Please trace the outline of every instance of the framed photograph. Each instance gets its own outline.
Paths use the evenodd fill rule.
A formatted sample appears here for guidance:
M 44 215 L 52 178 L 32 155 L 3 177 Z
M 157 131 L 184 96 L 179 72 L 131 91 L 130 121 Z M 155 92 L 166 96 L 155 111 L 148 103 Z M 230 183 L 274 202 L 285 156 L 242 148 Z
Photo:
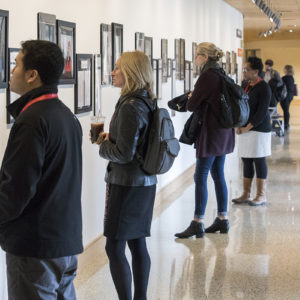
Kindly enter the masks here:
M 95 116 L 101 115 L 102 114 L 101 95 L 101 57 L 98 53 L 97 55 L 94 55 L 94 100 L 93 111 Z
M 157 59 L 157 91 L 156 96 L 157 94 L 157 99 L 160 100 L 162 99 L 162 85 L 163 79 L 162 81 L 163 74 L 162 59 Z
M 232 60 L 231 63 L 231 75 L 235 75 L 237 71 L 237 53 L 233 51 L 231 53 Z
M 56 43 L 57 40 L 56 35 L 56 15 L 48 14 L 39 12 L 37 15 L 38 23 L 37 21 L 38 27 L 38 39 L 40 40 L 44 40 Z
M 185 71 L 184 88 L 184 93 L 190 92 L 191 90 L 191 83 L 192 79 L 191 72 L 192 74 L 191 69 L 191 62 L 189 61 L 185 61 Z
M 220 67 L 222 67 L 223 63 L 223 57 L 220 57 L 218 61 Z
M 162 82 L 167 82 L 168 74 L 168 40 L 166 39 L 161 39 L 161 52 L 162 70 Z
M 101 64 L 101 68 L 102 72 L 101 77 L 102 81 L 102 85 L 110 85 L 111 83 L 112 60 L 112 36 L 111 25 L 101 23 L 100 28 L 100 44 Z
M 222 67 L 225 72 L 226 72 L 226 63 L 224 62 L 222 62 Z
M 9 21 L 8 23 L 9 17 L 9 12 L 4 10 L 0 10 L 0 89 L 3 88 L 7 88 L 8 84 L 8 29 Z
M 157 59 L 153 59 L 152 61 L 153 77 L 153 91 L 156 97 L 157 97 L 157 71 L 158 63 Z
M 113 71 L 116 62 L 120 56 L 123 51 L 123 26 L 122 24 L 112 23 L 111 27 L 112 29 L 112 69 Z
M 231 73 L 231 55 L 229 51 L 227 51 L 226 54 L 226 67 L 225 71 L 227 75 L 230 75 Z
M 77 81 L 75 87 L 75 114 L 86 112 L 92 110 L 92 77 L 93 55 L 91 54 L 76 54 L 77 76 Z
M 144 39 L 144 44 L 145 48 L 144 52 L 149 58 L 150 62 L 153 62 L 153 39 L 154 38 L 150 37 L 145 36 Z
M 64 69 L 62 75 L 60 79 L 59 84 L 74 84 L 76 81 L 75 62 L 76 56 L 75 58 L 76 49 L 75 51 L 76 41 L 76 24 L 71 22 L 61 21 L 63 20 L 57 20 L 56 24 L 57 28 L 57 44 L 61 49 L 63 54 L 64 60 Z
M 172 99 L 175 98 L 176 94 L 176 60 L 174 59 L 175 60 L 171 60 L 172 65 L 171 78 L 171 97 Z M 171 110 L 171 116 L 175 116 L 175 110 Z
M 145 37 L 144 33 L 138 32 L 136 32 L 135 35 L 135 50 L 139 50 L 140 51 L 145 52 Z
M 180 80 L 184 80 L 185 78 L 185 41 L 184 39 L 180 39 Z
M 180 39 L 175 39 L 175 45 L 174 43 L 175 49 L 174 48 L 175 52 L 174 51 L 175 55 L 176 67 L 176 79 L 180 80 L 180 64 L 181 66 L 180 61 L 181 63 L 180 56 Z
M 196 78 L 198 74 L 198 72 L 197 68 L 198 68 L 195 63 L 196 53 L 197 44 L 198 43 L 194 42 L 192 44 L 192 68 L 193 78 Z
M 10 73 L 12 69 L 16 66 L 16 57 L 21 49 L 17 48 L 9 48 L 8 55 L 9 62 L 8 67 L 8 82 L 10 78 Z M 6 95 L 7 99 L 7 105 L 11 104 L 12 103 L 20 97 L 21 96 L 11 91 L 8 86 Z M 14 122 L 14 118 L 7 112 L 7 124 L 10 124 Z
M 168 57 L 168 64 L 167 73 L 167 77 L 171 78 L 170 77 L 172 76 L 172 63 L 173 65 L 172 59 L 169 59 Z

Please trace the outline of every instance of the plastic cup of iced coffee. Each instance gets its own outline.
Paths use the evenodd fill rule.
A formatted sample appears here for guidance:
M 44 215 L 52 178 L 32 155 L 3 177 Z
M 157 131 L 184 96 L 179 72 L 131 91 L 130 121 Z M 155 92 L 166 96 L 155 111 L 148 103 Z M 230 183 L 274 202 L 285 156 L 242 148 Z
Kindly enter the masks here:
M 91 142 L 94 143 L 96 142 L 98 138 L 100 133 L 104 131 L 104 125 L 105 117 L 101 116 L 92 116 L 91 119 Z

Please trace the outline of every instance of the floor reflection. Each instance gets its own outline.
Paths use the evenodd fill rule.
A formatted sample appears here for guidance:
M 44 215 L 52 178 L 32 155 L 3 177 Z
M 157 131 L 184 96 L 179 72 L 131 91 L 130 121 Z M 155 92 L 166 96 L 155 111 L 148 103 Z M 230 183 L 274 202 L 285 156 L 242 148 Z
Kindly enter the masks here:
M 283 137 L 272 136 L 272 155 L 268 160 L 269 171 L 267 192 L 268 204 L 264 207 L 251 207 L 247 205 L 235 205 L 229 204 L 229 212 L 230 230 L 228 235 L 218 234 L 208 234 L 202 239 L 174 239 L 174 233 L 183 230 L 190 222 L 193 215 L 194 205 L 194 188 L 193 183 L 176 199 L 160 213 L 153 223 L 152 230 L 152 236 L 148 240 L 148 247 L 152 262 L 148 293 L 148 300 L 199 300 L 203 299 L 222 300 L 240 299 L 271 300 L 300 300 L 300 288 L 300 158 L 300 105 L 292 107 L 292 119 L 291 131 Z M 79 289 L 79 300 L 117 300 L 107 264 L 84 284 Z M 235 153 L 227 157 L 226 172 L 229 194 L 229 198 L 236 196 L 241 193 L 242 179 L 241 164 Z M 213 182 L 209 180 L 209 197 L 206 214 L 205 225 L 211 225 L 216 215 L 216 203 Z M 252 191 L 255 195 L 255 184 Z

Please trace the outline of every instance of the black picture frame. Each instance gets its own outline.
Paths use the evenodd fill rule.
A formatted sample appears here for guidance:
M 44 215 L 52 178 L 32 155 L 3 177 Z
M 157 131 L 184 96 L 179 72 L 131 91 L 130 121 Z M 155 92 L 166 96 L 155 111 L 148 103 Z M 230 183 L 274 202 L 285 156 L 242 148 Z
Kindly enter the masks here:
M 102 72 L 101 77 L 102 81 L 102 85 L 110 85 L 111 83 L 112 61 L 112 32 L 111 25 L 102 23 L 100 25 L 100 44 L 101 66 L 101 70 Z
M 116 63 L 116 62 L 120 56 L 123 51 L 123 24 L 113 23 L 111 24 L 112 32 L 112 70 L 113 70 Z
M 56 15 L 39 12 L 37 15 L 37 38 L 40 40 L 44 40 L 56 43 L 57 39 L 56 34 L 57 34 L 56 27 Z
M 8 82 L 10 79 L 10 73 L 12 69 L 16 66 L 16 60 L 15 62 L 16 57 L 21 49 L 19 48 L 9 48 L 8 53 L 8 62 L 9 60 L 8 69 Z M 6 96 L 6 104 L 9 105 L 19 98 L 21 96 L 15 93 L 10 90 L 9 86 L 8 85 Z M 7 124 L 11 124 L 14 122 L 14 118 L 7 112 Z
M 0 10 L 0 89 L 4 89 L 8 87 L 8 81 L 9 83 L 8 76 L 8 35 L 9 29 L 8 31 L 9 23 L 9 12 L 5 10 Z
M 101 94 L 101 82 L 102 84 L 101 75 L 101 56 L 100 54 L 96 54 L 95 56 L 94 54 L 94 95 L 93 108 L 94 116 L 101 115 L 102 115 L 102 111 Z
M 136 50 L 140 51 L 145 52 L 145 37 L 144 33 L 140 32 L 135 32 L 135 50 Z
M 92 111 L 92 97 L 93 89 L 92 91 L 93 83 L 92 73 L 93 67 L 93 54 L 76 54 L 76 74 L 77 80 L 75 86 L 75 109 L 74 107 L 75 114 L 79 114 L 85 112 Z
M 153 62 L 153 38 L 151 37 L 145 36 L 144 38 L 144 42 L 145 48 L 144 52 L 148 57 L 151 63 Z
M 57 44 L 61 49 L 63 53 L 65 64 L 63 72 L 59 81 L 59 84 L 76 84 L 76 23 L 60 20 L 56 20 L 57 36 Z

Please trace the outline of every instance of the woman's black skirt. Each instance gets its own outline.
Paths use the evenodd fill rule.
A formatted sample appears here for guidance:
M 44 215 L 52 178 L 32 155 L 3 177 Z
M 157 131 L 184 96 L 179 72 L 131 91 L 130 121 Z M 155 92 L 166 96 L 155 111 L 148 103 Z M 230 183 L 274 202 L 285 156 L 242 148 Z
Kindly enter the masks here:
M 107 184 L 106 203 L 104 223 L 104 235 L 110 239 L 125 240 L 137 239 L 143 237 L 150 236 L 150 233 L 156 189 L 156 185 L 131 187 L 111 184 Z

